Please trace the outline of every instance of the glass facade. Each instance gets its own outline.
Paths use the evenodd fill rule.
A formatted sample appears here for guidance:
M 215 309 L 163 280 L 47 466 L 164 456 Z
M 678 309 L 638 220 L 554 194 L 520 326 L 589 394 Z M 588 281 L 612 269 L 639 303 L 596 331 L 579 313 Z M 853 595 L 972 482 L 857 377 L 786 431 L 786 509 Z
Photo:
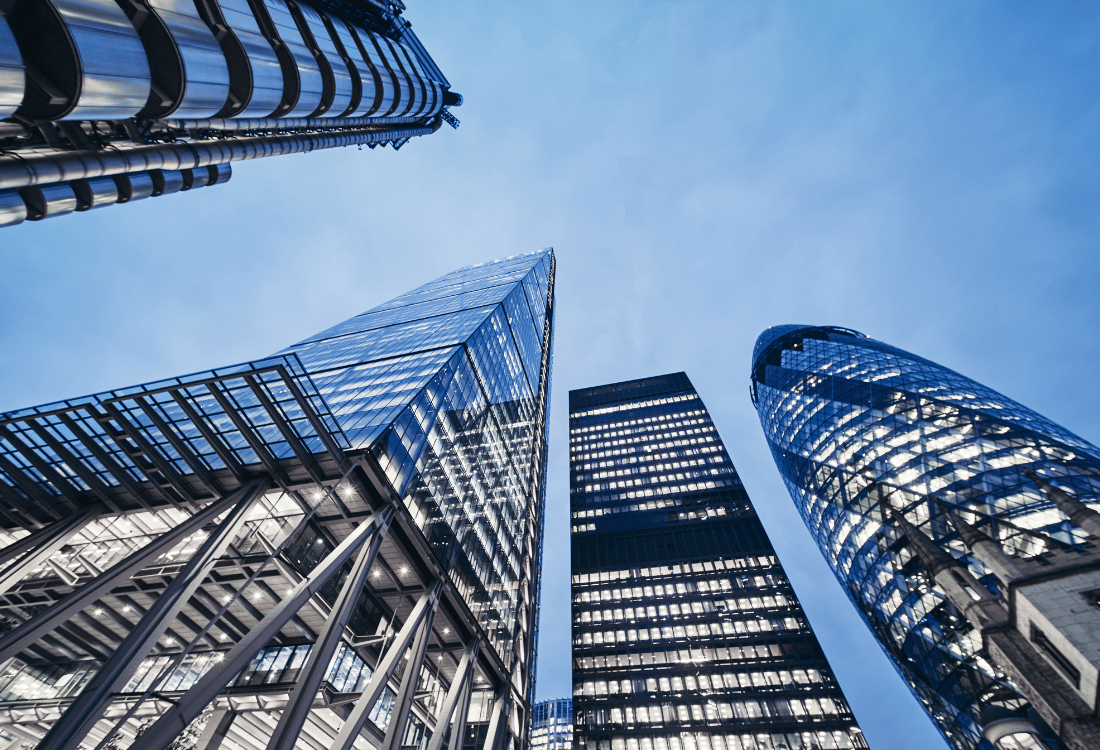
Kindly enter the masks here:
M 39 719 L 33 703 L 82 707 L 81 701 L 125 700 L 135 711 L 89 716 L 87 747 L 139 734 L 144 748 L 166 749 L 154 730 L 201 692 L 209 704 L 208 680 L 223 680 L 220 700 L 246 707 L 220 729 L 234 743 L 270 735 L 275 750 L 283 705 L 305 704 L 302 746 L 352 750 L 360 731 L 336 742 L 356 696 L 377 683 L 377 697 L 365 713 L 362 735 L 378 747 L 396 715 L 408 728 L 385 742 L 424 750 L 459 730 L 458 747 L 476 750 L 492 739 L 495 750 L 520 750 L 533 701 L 554 303 L 555 255 L 548 249 L 460 269 L 260 361 L 0 414 L 0 662 L 0 734 L 19 725 L 55 750 L 68 747 L 53 734 L 56 712 Z M 156 648 L 129 644 L 128 633 L 148 625 L 170 586 L 189 575 L 192 594 L 161 622 Z M 343 714 L 291 694 L 307 671 Z M 203 552 L 229 507 L 240 514 L 216 554 Z M 96 687 L 99 676 L 116 667 L 115 650 L 127 651 L 114 694 Z M 343 593 L 361 558 L 363 587 Z M 192 569 L 193 556 L 212 554 L 210 568 Z M 309 670 L 314 652 L 332 659 Z M 27 712 L 10 712 L 10 703 L 29 704 Z
M 529 744 L 530 750 L 572 750 L 573 742 L 573 702 L 569 697 L 539 702 L 533 707 Z
M 849 330 L 831 327 L 779 326 L 766 330 L 756 342 L 752 366 L 752 397 L 777 466 L 801 514 L 828 562 L 893 663 L 953 748 L 984 747 L 980 717 L 983 705 L 1019 709 L 1023 701 L 982 653 L 982 639 L 929 576 L 884 501 L 966 566 L 991 592 L 1000 593 L 1000 582 L 964 545 L 945 511 L 950 510 L 1000 543 L 1006 553 L 1028 560 L 1050 549 L 1079 549 L 1086 538 L 1024 472 L 1033 472 L 1086 503 L 1100 501 L 1100 450 L 1035 412 L 945 367 Z
M 570 392 L 571 512 L 573 625 L 574 739 L 578 750 L 798 750 L 867 747 L 861 733 L 703 403 L 683 372 Z
M 518 658 L 527 667 L 535 662 L 530 653 L 531 617 L 519 617 L 533 605 L 533 585 L 525 582 L 523 565 L 529 545 L 539 543 L 546 451 L 546 415 L 549 387 L 554 258 L 548 250 L 464 268 L 446 275 L 278 353 L 299 359 L 354 450 L 369 450 L 374 455 L 486 633 L 489 642 L 510 669 Z

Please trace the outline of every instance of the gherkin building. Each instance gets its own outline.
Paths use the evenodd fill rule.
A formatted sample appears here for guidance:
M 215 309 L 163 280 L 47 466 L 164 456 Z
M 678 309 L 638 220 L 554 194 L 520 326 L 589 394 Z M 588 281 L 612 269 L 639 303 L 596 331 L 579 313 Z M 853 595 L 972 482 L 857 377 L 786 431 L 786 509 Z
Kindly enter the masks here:
M 1061 490 L 1086 503 L 1100 503 L 1100 449 L 1030 409 L 950 369 L 846 328 L 787 325 L 769 328 L 757 339 L 752 358 L 751 395 L 776 464 L 798 509 L 830 566 L 891 660 L 951 746 L 963 750 L 989 746 L 982 738 L 981 711 L 991 706 L 1023 711 L 1026 703 L 982 649 L 982 637 L 944 595 L 900 526 L 910 524 L 963 563 L 991 592 L 999 593 L 1000 580 L 967 550 L 950 518 L 959 517 L 999 542 L 1005 554 L 1021 560 L 1039 560 L 1046 552 L 1082 550 L 1088 536 L 1057 508 L 1047 493 Z

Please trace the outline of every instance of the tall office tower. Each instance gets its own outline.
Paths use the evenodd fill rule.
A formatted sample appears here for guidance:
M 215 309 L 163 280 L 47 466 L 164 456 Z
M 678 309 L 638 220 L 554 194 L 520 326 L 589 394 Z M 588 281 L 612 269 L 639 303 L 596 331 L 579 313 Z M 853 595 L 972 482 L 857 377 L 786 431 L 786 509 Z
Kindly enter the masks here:
M 570 392 L 574 720 L 576 750 L 797 750 L 867 747 L 858 727 L 701 399 L 683 372 Z
M 1098 651 L 1100 568 L 1098 513 L 1084 503 L 1100 503 L 1100 450 L 1035 412 L 947 368 L 849 330 L 831 327 L 777 326 L 760 335 L 753 354 L 752 396 L 776 463 L 803 518 L 831 566 L 876 637 L 950 744 L 959 749 L 987 747 L 982 738 L 1005 750 L 1038 746 L 1035 735 L 1056 732 L 1067 747 L 1100 748 L 1096 717 Z
M 0 557 L 0 737 L 13 749 L 25 743 L 43 750 L 353 750 L 520 750 L 526 734 L 533 676 L 553 316 L 554 256 L 547 250 L 460 269 L 265 359 L 0 415 Z
M 447 109 L 462 102 L 403 18 L 399 0 L 2 0 L 0 23 L 0 227 L 226 182 L 232 161 L 351 145 L 400 147 L 411 138 L 436 131 L 444 121 L 459 126 Z
M 533 708 L 529 744 L 530 750 L 572 750 L 573 740 L 573 699 L 565 698 L 538 702 Z

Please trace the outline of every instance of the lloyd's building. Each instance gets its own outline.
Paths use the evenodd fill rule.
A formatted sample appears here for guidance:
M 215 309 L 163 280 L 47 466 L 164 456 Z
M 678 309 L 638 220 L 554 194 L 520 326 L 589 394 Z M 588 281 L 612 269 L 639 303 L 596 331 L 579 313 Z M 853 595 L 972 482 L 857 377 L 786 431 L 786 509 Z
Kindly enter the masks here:
M 400 0 L 3 0 L 0 4 L 0 227 L 222 184 L 230 178 L 233 161 L 352 145 L 400 147 L 412 138 L 436 132 L 443 122 L 459 126 L 447 109 L 463 102 L 400 13 L 405 9 Z
M 518 750 L 526 738 L 535 660 L 554 293 L 554 255 L 546 250 L 457 270 L 263 360 L 0 414 L 0 745 L 57 750 L 214 750 L 398 750 Z

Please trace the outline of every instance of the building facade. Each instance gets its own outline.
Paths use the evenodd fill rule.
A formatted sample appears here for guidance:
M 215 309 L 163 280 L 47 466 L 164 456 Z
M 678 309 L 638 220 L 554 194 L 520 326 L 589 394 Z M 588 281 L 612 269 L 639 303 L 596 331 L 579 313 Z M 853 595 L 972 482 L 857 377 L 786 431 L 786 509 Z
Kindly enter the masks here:
M 573 742 L 573 700 L 568 698 L 540 701 L 533 707 L 529 745 L 530 750 L 572 750 Z
M 674 374 L 570 391 L 571 513 L 573 619 L 574 739 L 577 750 L 797 750 L 867 747 L 862 735 L 706 409 L 685 373 Z
M 366 750 L 520 750 L 525 740 L 534 674 L 555 273 L 553 252 L 547 250 L 461 269 L 262 360 L 0 415 L 0 556 L 0 739 L 11 747 L 159 750 Z
M 0 227 L 219 184 L 230 179 L 232 161 L 351 145 L 400 147 L 411 138 L 435 132 L 444 120 L 456 128 L 459 122 L 446 110 L 462 102 L 402 16 L 401 0 L 7 0 L 0 7 Z
M 1094 607 L 1100 526 L 1089 503 L 1100 503 L 1100 450 L 1035 412 L 945 367 L 843 328 L 778 325 L 760 335 L 753 354 L 752 397 L 778 467 L 801 514 L 840 581 L 905 680 L 953 748 L 1034 746 L 999 733 L 1026 720 L 1048 746 L 1087 747 L 1100 746 L 1095 729 L 1096 684 L 1092 681 L 1100 661 L 1100 611 Z

